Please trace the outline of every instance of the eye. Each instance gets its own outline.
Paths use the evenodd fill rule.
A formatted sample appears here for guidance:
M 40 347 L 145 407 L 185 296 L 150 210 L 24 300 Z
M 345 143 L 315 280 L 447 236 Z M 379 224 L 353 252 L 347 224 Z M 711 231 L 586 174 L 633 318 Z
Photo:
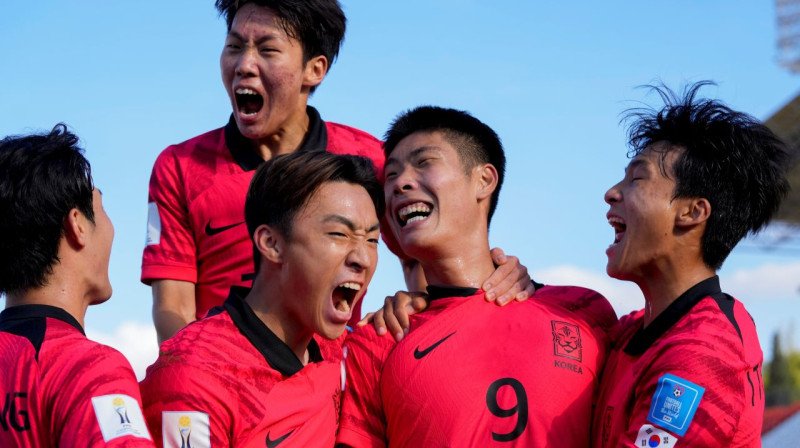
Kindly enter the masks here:
M 376 244 L 375 245 L 379 244 L 379 238 L 375 237 L 371 237 L 373 238 L 368 238 L 368 240 L 367 241 L 372 244 Z
M 397 175 L 397 173 L 393 171 L 392 171 L 385 173 L 385 179 L 391 179 L 396 177 Z
M 328 235 L 336 237 L 346 237 L 346 235 L 344 233 L 340 232 L 329 232 Z

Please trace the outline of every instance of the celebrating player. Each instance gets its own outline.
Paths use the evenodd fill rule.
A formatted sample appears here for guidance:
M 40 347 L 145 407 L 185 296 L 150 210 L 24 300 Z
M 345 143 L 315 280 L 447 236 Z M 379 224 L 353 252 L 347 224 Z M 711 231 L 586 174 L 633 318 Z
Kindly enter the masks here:
M 371 163 L 364 158 L 317 152 L 300 152 L 271 159 L 256 172 L 244 206 L 247 228 L 253 239 L 256 274 L 252 289 L 233 287 L 223 307 L 213 310 L 207 317 L 188 326 L 162 345 L 160 355 L 141 384 L 147 421 L 157 444 L 167 447 L 222 447 L 275 446 L 333 447 L 337 428 L 342 384 L 342 335 L 375 270 L 380 233 L 378 216 L 383 211 L 383 193 Z
M 107 274 L 114 229 L 102 206 L 102 195 L 93 185 L 89 163 L 83 156 L 76 137 L 62 123 L 46 134 L 8 137 L 0 141 L 0 240 L 0 291 L 6 298 L 5 310 L 0 315 L 0 388 L 4 397 L 0 419 L 0 447 L 148 447 L 153 446 L 142 415 L 138 383 L 128 361 L 117 351 L 87 339 L 82 328 L 88 306 L 105 302 L 113 293 Z
M 487 304 L 479 287 L 494 269 L 488 246 L 488 223 L 496 207 L 506 161 L 499 138 L 488 126 L 462 111 L 422 106 L 399 116 L 387 133 L 385 176 L 386 219 L 402 250 L 419 261 L 428 281 L 429 308 L 410 318 L 414 329 L 397 345 L 389 336 L 378 336 L 372 325 L 361 327 L 349 335 L 344 347 L 347 376 L 338 444 L 355 447 L 404 446 L 588 446 L 593 396 L 610 341 L 606 332 L 617 323 L 611 304 L 594 291 L 573 287 L 545 286 L 537 290 L 532 299 L 506 308 Z
M 786 152 L 781 142 L 760 122 L 717 101 L 696 98 L 702 82 L 687 89 L 682 99 L 664 87 L 655 89 L 666 103 L 662 110 L 633 110 L 629 134 L 634 156 L 621 181 L 606 192 L 605 199 L 609 206 L 608 221 L 615 231 L 614 243 L 607 249 L 607 273 L 614 278 L 636 282 L 645 297 L 645 308 L 621 319 L 622 334 L 605 368 L 593 429 L 594 447 L 684 446 L 703 447 L 759 446 L 764 404 L 762 376 L 762 355 L 753 321 L 740 302 L 722 292 L 716 272 L 738 241 L 766 225 L 789 188 L 783 172 Z
M 143 255 L 141 281 L 152 285 L 154 321 L 160 341 L 164 341 L 190 322 L 205 315 L 208 310 L 222 303 L 232 285 L 250 285 L 254 272 L 251 243 L 244 225 L 244 200 L 250 180 L 259 165 L 277 155 L 295 152 L 318 151 L 366 156 L 381 172 L 384 159 L 380 141 L 368 134 L 348 126 L 322 121 L 317 110 L 307 104 L 309 97 L 324 78 L 337 55 L 344 36 L 346 18 L 337 0 L 216 0 L 216 7 L 226 20 L 228 31 L 220 62 L 223 82 L 234 110 L 227 125 L 165 149 L 155 163 L 150 181 L 147 242 Z M 503 265 L 492 279 L 489 295 L 504 303 L 512 298 L 523 299 L 533 292 L 527 271 L 513 257 L 505 258 L 500 251 L 495 260 Z M 413 261 L 407 260 L 403 266 L 412 280 Z M 360 316 L 360 302 L 353 315 Z

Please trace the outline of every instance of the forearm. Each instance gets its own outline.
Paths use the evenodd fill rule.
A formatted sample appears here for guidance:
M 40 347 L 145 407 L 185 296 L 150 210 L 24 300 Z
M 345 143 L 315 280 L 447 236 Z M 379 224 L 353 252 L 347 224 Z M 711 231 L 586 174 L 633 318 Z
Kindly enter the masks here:
M 191 283 L 172 280 L 157 280 L 152 283 L 153 301 L 152 315 L 158 338 L 159 345 L 171 337 L 180 330 L 196 319 L 195 289 L 195 285 Z

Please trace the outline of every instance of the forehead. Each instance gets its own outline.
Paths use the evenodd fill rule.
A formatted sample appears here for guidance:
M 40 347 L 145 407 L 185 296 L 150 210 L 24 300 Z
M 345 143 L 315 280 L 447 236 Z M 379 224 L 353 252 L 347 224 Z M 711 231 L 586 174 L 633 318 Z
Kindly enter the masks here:
M 361 185 L 338 181 L 322 183 L 308 199 L 298 215 L 298 219 L 303 218 L 315 220 L 323 220 L 328 216 L 334 215 L 343 216 L 356 220 L 377 221 L 377 215 L 374 204 L 366 189 Z
M 640 167 L 647 168 L 652 168 L 656 170 L 666 177 L 670 177 L 674 172 L 674 166 L 679 156 L 682 153 L 682 149 L 666 142 L 656 142 L 648 146 L 632 159 L 626 168 L 626 172 Z
M 402 139 L 388 157 L 386 163 L 404 161 L 417 156 L 426 151 L 434 151 L 445 154 L 457 154 L 456 150 L 450 142 L 441 131 L 419 131 L 411 134 Z
M 255 27 L 281 34 L 284 38 L 290 38 L 286 25 L 284 20 L 277 15 L 271 8 L 251 2 L 238 9 L 233 19 L 229 33 L 237 33 L 246 28 L 251 28 Z

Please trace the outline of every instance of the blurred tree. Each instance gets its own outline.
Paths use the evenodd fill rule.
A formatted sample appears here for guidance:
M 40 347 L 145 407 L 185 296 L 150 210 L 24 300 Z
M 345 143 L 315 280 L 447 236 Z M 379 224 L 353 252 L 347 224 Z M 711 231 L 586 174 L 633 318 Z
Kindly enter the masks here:
M 778 406 L 790 404 L 800 399 L 800 353 L 793 351 L 785 353 L 781 345 L 781 338 L 779 332 L 776 332 L 773 337 L 773 354 L 772 359 L 764 368 L 765 392 L 766 406 Z

